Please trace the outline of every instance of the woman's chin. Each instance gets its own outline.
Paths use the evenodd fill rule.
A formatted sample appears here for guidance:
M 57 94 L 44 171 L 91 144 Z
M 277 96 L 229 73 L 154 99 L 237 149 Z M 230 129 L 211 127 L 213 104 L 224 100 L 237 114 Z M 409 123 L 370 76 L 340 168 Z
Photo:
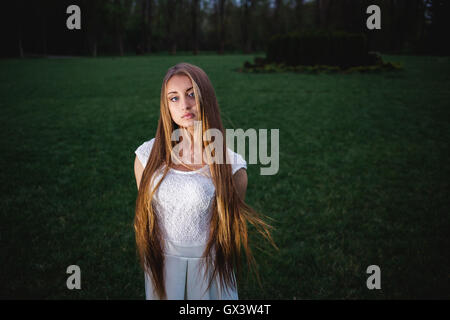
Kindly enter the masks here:
M 183 119 L 183 127 L 190 128 L 188 127 L 193 127 L 195 123 L 195 119 L 193 118 L 189 119 Z

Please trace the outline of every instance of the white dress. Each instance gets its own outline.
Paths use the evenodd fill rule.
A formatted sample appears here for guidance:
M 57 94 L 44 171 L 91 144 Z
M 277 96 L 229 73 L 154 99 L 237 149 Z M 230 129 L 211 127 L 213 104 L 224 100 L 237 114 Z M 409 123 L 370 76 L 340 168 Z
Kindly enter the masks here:
M 209 218 L 211 214 L 215 190 L 210 174 L 209 165 L 194 171 L 181 171 L 170 168 L 166 176 L 154 195 L 155 209 L 159 219 L 164 240 L 163 249 L 165 257 L 165 286 L 168 300 L 180 300 L 184 299 L 193 300 L 211 299 L 216 300 L 227 299 L 238 300 L 237 287 L 222 288 L 220 284 L 218 277 L 214 279 L 209 290 L 206 290 L 211 275 L 206 275 L 200 263 L 202 254 L 207 242 L 209 233 Z M 136 149 L 135 153 L 145 169 L 155 138 L 145 142 Z M 231 162 L 233 174 L 241 168 L 247 168 L 246 162 L 242 156 L 228 148 L 228 154 Z M 149 275 L 144 272 L 146 299 L 150 300 L 159 299 L 153 289 L 153 284 Z M 153 186 L 162 178 L 162 172 L 158 171 Z

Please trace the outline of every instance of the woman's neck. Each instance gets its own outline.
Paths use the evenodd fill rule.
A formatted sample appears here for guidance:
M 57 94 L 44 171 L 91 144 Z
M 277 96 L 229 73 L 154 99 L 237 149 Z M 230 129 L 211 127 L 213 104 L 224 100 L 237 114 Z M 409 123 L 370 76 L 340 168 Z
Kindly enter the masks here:
M 183 128 L 188 130 L 182 130 L 182 140 L 177 147 L 175 153 L 176 154 L 180 155 L 179 161 L 174 161 L 173 165 L 179 165 L 183 166 L 186 165 L 195 168 L 199 166 L 203 167 L 206 164 L 203 160 L 203 144 L 202 137 L 195 138 L 193 130 L 193 126 L 188 128 Z M 181 163 L 178 162 L 181 161 Z

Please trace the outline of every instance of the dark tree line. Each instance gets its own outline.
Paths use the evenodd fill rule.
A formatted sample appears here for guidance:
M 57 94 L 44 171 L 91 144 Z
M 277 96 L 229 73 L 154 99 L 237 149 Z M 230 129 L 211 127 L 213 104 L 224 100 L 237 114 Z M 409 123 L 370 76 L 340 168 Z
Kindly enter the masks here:
M 175 55 L 179 51 L 189 51 L 196 54 L 200 51 L 214 51 L 220 54 L 227 52 L 242 52 L 247 53 L 265 51 L 268 39 L 275 34 L 306 30 L 338 30 L 363 33 L 367 35 L 371 49 L 384 52 L 427 53 L 449 54 L 445 32 L 449 30 L 450 12 L 450 1 L 442 0 L 276 0 L 79 0 L 18 0 L 1 2 L 2 43 L 2 56 L 57 55 L 109 55 L 146 54 L 164 51 Z M 378 4 L 381 9 L 382 30 L 366 30 L 366 7 L 371 4 Z M 66 8 L 74 3 L 81 8 L 81 30 L 67 30 L 66 25 Z

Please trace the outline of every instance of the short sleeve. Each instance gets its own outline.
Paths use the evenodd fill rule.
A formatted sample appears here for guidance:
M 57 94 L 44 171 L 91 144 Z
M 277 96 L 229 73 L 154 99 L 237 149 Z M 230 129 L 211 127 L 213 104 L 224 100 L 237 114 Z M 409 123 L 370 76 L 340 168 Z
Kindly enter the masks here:
M 145 168 L 154 142 L 155 138 L 153 138 L 150 140 L 145 142 L 138 147 L 135 151 L 136 156 L 137 156 L 141 163 L 144 168 Z
M 228 148 L 228 153 L 230 158 L 232 169 L 232 174 L 236 173 L 239 169 L 243 168 L 247 169 L 247 163 L 243 157 L 239 154 L 235 152 Z

